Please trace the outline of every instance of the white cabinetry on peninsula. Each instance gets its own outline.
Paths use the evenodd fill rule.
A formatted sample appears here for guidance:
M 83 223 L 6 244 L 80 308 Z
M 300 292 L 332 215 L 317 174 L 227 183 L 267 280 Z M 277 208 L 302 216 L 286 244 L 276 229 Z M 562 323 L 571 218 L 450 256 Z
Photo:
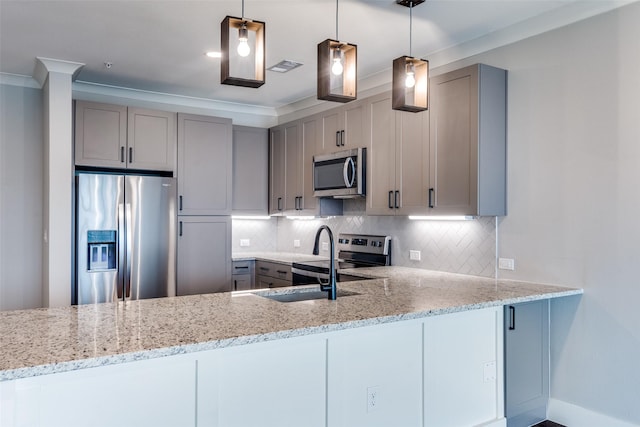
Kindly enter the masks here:
M 266 427 L 273 426 L 386 427 L 391 425 L 406 426 L 504 426 L 502 376 L 503 361 L 502 342 L 502 306 L 482 309 L 256 343 L 122 364 L 17 380 L 0 383 L 2 403 L 7 405 L 6 425 L 85 427 L 89 419 L 94 426 L 132 425 L 143 427 L 151 426 Z M 126 390 L 136 404 L 127 404 L 121 390 Z M 248 295 L 231 298 L 253 298 Z
M 232 125 L 230 119 L 184 114 L 178 114 L 178 246 L 177 295 L 230 291 L 232 286 L 231 275 L 231 227 L 232 195 Z
M 75 138 L 75 165 L 83 166 L 138 169 L 136 170 L 174 171 L 176 156 L 176 113 L 84 101 L 76 101 Z

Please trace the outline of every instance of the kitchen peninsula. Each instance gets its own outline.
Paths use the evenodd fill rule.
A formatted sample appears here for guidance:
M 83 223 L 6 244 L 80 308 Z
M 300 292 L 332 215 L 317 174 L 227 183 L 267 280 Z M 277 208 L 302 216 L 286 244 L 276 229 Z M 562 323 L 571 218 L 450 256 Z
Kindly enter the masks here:
M 95 425 L 153 425 L 225 425 L 299 425 L 357 425 L 374 416 L 377 426 L 393 419 L 397 425 L 434 425 L 448 417 L 468 416 L 477 425 L 505 425 L 503 403 L 502 309 L 503 305 L 582 294 L 579 289 L 476 277 L 401 267 L 358 268 L 357 275 L 374 279 L 339 284 L 339 289 L 356 294 L 331 301 L 323 299 L 282 304 L 259 295 L 303 291 L 308 287 L 225 293 L 0 313 L 0 425 L 85 425 L 81 414 L 101 414 Z M 136 401 L 117 410 L 102 411 L 134 392 Z M 448 375 L 446 387 L 437 381 L 440 375 Z M 476 404 L 464 406 L 466 396 Z M 449 410 L 463 404 L 465 411 Z

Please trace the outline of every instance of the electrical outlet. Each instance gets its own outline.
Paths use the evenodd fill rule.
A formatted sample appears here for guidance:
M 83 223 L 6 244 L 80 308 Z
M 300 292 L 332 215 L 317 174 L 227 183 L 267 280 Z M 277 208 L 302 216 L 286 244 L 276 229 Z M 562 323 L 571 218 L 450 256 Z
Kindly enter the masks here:
M 329 244 L 326 242 L 322 242 L 322 251 L 328 251 L 329 249 Z
M 507 270 L 511 270 L 511 271 L 515 270 L 515 263 L 514 259 L 506 258 L 499 258 L 498 263 L 498 268 L 500 269 Z
M 410 260 L 416 261 L 420 261 L 421 259 L 421 251 L 417 250 L 410 250 Z
M 484 364 L 483 369 L 484 382 L 487 383 L 496 381 L 497 374 L 496 369 L 496 361 L 492 361 Z
M 381 402 L 381 386 L 373 386 L 367 388 L 367 412 L 372 412 L 378 410 L 380 406 Z
M 298 239 L 294 239 L 293 243 L 293 247 L 295 248 L 299 248 L 301 245 L 300 240 Z
M 243 247 L 249 247 L 250 245 L 250 239 L 240 239 L 240 246 Z

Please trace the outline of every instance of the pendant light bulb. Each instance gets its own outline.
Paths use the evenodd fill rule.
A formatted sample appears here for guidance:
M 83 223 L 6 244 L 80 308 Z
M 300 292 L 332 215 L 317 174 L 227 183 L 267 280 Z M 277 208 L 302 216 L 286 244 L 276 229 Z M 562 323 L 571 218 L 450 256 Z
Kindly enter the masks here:
M 412 88 L 414 87 L 416 83 L 415 76 L 415 72 L 413 64 L 408 64 L 407 67 L 406 71 L 405 86 L 407 88 Z
M 239 29 L 239 43 L 237 48 L 237 52 L 239 56 L 243 57 L 247 57 L 250 53 L 251 49 L 248 43 L 248 32 L 247 27 L 245 22 Z
M 337 76 L 342 74 L 344 69 L 342 62 L 342 52 L 340 48 L 336 48 L 333 53 L 333 64 L 331 70 L 333 74 Z

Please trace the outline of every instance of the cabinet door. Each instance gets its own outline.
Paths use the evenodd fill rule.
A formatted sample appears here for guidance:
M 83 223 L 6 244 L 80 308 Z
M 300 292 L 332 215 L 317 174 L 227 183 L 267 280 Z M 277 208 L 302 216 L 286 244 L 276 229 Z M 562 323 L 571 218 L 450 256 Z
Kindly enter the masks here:
M 303 195 L 302 174 L 302 151 L 301 140 L 299 137 L 299 128 L 297 122 L 288 124 L 284 126 L 285 145 L 285 196 L 284 211 L 295 211 L 299 209 L 299 201 Z
M 431 122 L 430 131 L 431 157 L 431 186 L 433 190 L 431 211 L 435 214 L 475 215 L 477 210 L 478 148 L 478 75 L 476 66 L 467 68 L 431 78 L 430 83 Z
M 233 213 L 240 215 L 268 215 L 268 166 L 269 162 L 268 151 L 268 133 L 265 129 L 237 126 L 233 126 L 233 133 Z
M 127 163 L 128 168 L 148 170 L 171 171 L 175 170 L 176 150 L 176 125 L 177 117 L 176 113 L 129 107 L 128 112 Z
M 106 366 L 16 380 L 14 389 L 16 406 L 12 408 L 11 401 L 4 402 L 0 410 L 0 424 L 7 427 L 12 426 L 69 427 L 157 426 L 161 427 L 196 426 L 196 362 L 175 357 Z M 2 418 L 5 410 L 13 413 L 11 418 Z M 0 384 L 0 389 L 6 386 L 7 382 Z
M 271 130 L 270 151 L 270 197 L 269 214 L 281 214 L 284 212 L 285 198 L 285 148 L 284 127 L 278 127 Z
M 76 101 L 75 130 L 75 165 L 122 168 L 126 167 L 127 111 L 127 107 L 115 105 L 80 101 Z
M 422 368 L 422 325 L 417 322 L 401 322 L 394 324 L 356 329 L 339 334 L 328 335 L 328 368 L 327 385 L 328 425 L 333 427 L 374 426 L 422 426 L 422 379 L 419 374 Z
M 344 132 L 341 141 L 341 145 L 343 149 L 348 149 L 364 147 L 366 146 L 364 124 L 365 120 L 365 103 L 362 101 L 357 101 L 355 102 L 350 102 L 343 107 L 341 128 Z
M 326 427 L 326 340 L 313 337 L 302 337 L 228 348 L 199 355 L 198 366 L 197 420 L 198 426 L 219 427 L 299 427 Z
M 179 215 L 230 215 L 232 204 L 232 127 L 230 119 L 191 115 L 178 114 L 178 191 L 179 199 L 178 203 Z
M 391 108 L 391 93 L 373 97 L 368 105 L 367 137 L 370 144 L 367 154 L 367 180 L 366 214 L 371 215 L 393 215 L 395 211 L 396 186 L 395 181 L 395 113 Z
M 431 317 L 424 321 L 424 426 L 450 427 L 487 425 L 491 422 L 503 418 L 503 349 L 502 328 L 503 322 L 502 307 L 487 308 Z
M 320 118 L 320 122 L 322 130 L 322 153 L 330 153 L 342 150 L 341 149 L 340 140 L 341 134 L 340 134 L 342 122 L 341 117 L 342 111 L 342 107 L 338 107 L 322 113 Z
M 183 216 L 178 218 L 178 229 L 177 295 L 186 295 L 219 292 L 232 291 L 231 274 L 232 259 L 231 254 L 231 217 L 197 217 Z
M 313 156 L 318 153 L 320 143 L 318 121 L 316 117 L 311 118 L 300 121 L 300 132 L 302 140 L 302 183 L 303 187 L 302 198 L 300 204 L 300 208 L 306 213 L 315 214 L 318 203 L 317 198 L 313 196 L 314 191 L 313 186 Z
M 429 111 L 419 113 L 401 112 L 396 112 L 396 187 L 399 191 L 399 206 L 397 213 L 405 215 L 420 214 L 425 214 L 428 209 L 429 179 Z
M 506 356 L 505 409 L 509 427 L 524 427 L 535 424 L 545 419 L 549 392 L 549 335 L 548 300 L 530 302 L 505 306 L 505 352 Z

